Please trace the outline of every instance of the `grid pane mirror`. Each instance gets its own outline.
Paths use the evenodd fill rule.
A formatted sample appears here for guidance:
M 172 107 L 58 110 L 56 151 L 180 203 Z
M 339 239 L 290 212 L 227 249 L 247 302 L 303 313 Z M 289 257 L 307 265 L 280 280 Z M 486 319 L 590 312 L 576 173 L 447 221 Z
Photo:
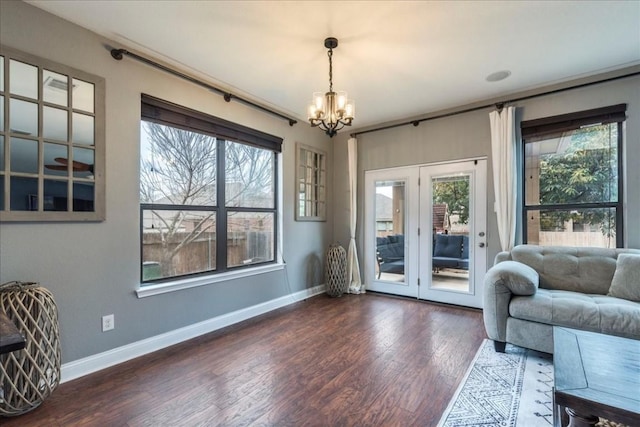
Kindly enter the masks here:
M 296 220 L 301 221 L 326 221 L 326 153 L 320 150 L 298 143 L 296 149 L 297 160 L 296 163 L 297 168 L 296 175 Z

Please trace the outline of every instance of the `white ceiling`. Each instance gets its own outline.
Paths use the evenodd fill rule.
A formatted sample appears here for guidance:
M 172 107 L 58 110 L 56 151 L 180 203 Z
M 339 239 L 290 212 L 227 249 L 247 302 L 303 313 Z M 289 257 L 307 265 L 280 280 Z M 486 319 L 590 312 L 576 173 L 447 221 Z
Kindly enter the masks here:
M 168 1 L 31 0 L 27 2 L 103 35 L 122 45 L 116 45 L 169 63 L 210 82 L 304 120 L 312 92 L 328 90 L 328 62 L 323 40 L 330 35 L 339 39 L 339 46 L 334 52 L 334 90 L 347 90 L 356 103 L 355 128 L 410 117 L 601 72 L 640 64 L 640 1 L 233 1 Z M 498 70 L 510 70 L 513 74 L 504 81 L 489 83 L 484 78 Z

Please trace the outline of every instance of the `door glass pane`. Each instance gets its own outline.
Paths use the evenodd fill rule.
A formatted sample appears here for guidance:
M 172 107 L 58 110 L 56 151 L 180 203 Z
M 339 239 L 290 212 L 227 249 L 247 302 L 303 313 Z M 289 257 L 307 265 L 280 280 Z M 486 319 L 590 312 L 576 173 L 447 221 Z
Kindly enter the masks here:
M 470 211 L 469 207 L 470 189 L 470 176 L 457 174 L 435 177 L 431 182 L 433 198 L 432 203 L 433 240 L 432 257 L 432 278 L 431 287 L 440 290 L 448 290 L 458 292 L 469 292 L 469 276 L 470 246 L 469 242 L 470 226 Z
M 376 264 L 376 276 L 378 280 L 398 282 L 405 282 L 405 221 L 406 217 L 405 186 L 405 181 L 375 181 L 375 206 Z

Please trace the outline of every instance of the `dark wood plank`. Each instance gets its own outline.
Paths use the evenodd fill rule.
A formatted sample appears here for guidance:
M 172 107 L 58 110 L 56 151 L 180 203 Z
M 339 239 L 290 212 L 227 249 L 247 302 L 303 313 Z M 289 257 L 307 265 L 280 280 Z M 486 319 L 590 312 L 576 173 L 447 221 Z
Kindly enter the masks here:
M 333 425 L 337 426 L 436 425 L 485 336 L 481 311 L 373 294 L 359 295 L 346 295 L 341 298 L 316 297 L 61 385 L 39 408 L 22 416 L 0 420 L 3 427 L 112 425 L 117 426 L 304 426 Z

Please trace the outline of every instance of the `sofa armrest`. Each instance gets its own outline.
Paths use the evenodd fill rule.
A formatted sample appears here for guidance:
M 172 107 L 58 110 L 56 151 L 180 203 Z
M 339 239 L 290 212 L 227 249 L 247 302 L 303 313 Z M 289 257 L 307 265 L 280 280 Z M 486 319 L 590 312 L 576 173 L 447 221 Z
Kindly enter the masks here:
M 513 261 L 504 261 L 495 265 L 488 270 L 484 279 L 484 292 L 483 317 L 487 334 L 491 339 L 502 342 L 506 342 L 506 325 L 509 314 L 509 304 L 513 295 L 534 295 L 539 285 L 539 277 L 537 272 L 527 265 Z

